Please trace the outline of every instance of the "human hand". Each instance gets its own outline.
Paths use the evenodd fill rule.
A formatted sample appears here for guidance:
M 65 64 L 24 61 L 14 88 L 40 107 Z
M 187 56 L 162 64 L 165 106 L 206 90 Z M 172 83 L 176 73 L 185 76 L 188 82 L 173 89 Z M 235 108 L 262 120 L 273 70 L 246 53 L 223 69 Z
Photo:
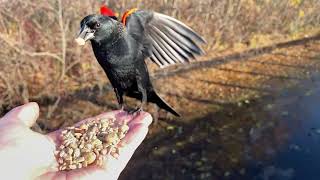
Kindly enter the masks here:
M 106 166 L 102 167 L 94 166 L 90 166 L 85 168 L 69 171 L 57 171 L 57 163 L 54 154 L 58 140 L 59 131 L 56 131 L 47 135 L 43 135 L 32 131 L 30 128 L 35 122 L 39 114 L 39 106 L 35 103 L 28 103 L 28 104 L 15 108 L 0 119 L 0 166 L 2 177 L 9 179 L 94 179 L 117 179 L 136 149 L 141 143 L 145 137 L 148 131 L 148 127 L 152 120 L 151 116 L 148 113 L 142 112 L 137 116 L 128 115 L 124 112 L 120 111 L 115 111 L 102 114 L 94 118 L 90 118 L 83 121 L 89 121 L 97 118 L 106 117 L 116 117 L 116 119 L 124 120 L 128 122 L 129 130 L 125 137 L 121 142 L 119 157 L 115 158 L 111 156 L 107 158 Z

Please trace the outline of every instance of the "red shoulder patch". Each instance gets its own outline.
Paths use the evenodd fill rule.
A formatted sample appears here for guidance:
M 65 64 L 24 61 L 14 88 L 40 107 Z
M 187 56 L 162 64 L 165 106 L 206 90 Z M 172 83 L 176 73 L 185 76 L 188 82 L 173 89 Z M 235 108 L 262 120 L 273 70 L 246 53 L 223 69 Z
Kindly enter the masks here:
M 130 9 L 128 10 L 123 14 L 121 22 L 125 25 L 126 25 L 126 23 L 127 17 L 128 17 L 139 9 L 135 8 L 132 8 L 134 9 Z
M 109 8 L 105 5 L 102 5 L 100 8 L 100 13 L 105 16 L 111 16 L 109 17 L 114 16 L 115 16 L 114 12 Z

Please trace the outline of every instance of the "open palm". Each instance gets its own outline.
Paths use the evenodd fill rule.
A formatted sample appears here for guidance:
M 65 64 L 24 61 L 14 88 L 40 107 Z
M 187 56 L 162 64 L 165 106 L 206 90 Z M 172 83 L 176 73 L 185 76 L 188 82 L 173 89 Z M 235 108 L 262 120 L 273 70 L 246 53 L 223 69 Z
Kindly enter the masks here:
M 148 127 L 152 120 L 151 116 L 147 113 L 143 112 L 136 116 L 127 115 L 125 112 L 119 111 L 115 111 L 99 115 L 98 117 L 116 117 L 117 120 L 123 120 L 128 122 L 129 130 L 125 137 L 121 142 L 119 157 L 115 158 L 112 156 L 106 158 L 106 164 L 104 167 L 90 166 L 85 168 L 69 171 L 58 171 L 57 169 L 58 165 L 54 156 L 54 152 L 59 141 L 58 135 L 60 130 L 51 133 L 47 135 L 43 135 L 32 131 L 30 128 L 35 122 L 39 114 L 39 106 L 35 103 L 28 103 L 28 104 L 15 108 L 5 115 L 0 121 L 0 160 L 1 158 L 0 166 L 2 177 L 6 177 L 6 179 L 57 179 L 61 180 L 68 179 L 117 179 L 136 149 L 144 139 L 148 131 Z M 89 121 L 97 118 L 97 117 L 84 120 L 80 122 Z

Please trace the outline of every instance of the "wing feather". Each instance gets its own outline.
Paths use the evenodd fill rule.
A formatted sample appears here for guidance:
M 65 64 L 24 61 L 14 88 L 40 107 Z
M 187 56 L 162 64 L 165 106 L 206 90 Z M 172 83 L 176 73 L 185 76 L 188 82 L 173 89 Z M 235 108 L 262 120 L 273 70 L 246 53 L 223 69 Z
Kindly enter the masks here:
M 154 45 L 152 45 L 152 52 L 151 56 L 155 56 L 153 57 L 156 58 L 162 65 L 164 67 L 169 65 L 168 63 L 163 57 L 160 53 L 157 48 L 154 47 Z
M 173 63 L 177 62 L 175 61 L 180 62 L 175 59 L 177 59 L 173 54 L 171 48 L 170 50 L 170 46 L 167 45 L 162 39 L 159 35 L 154 32 L 151 32 L 150 34 L 152 38 L 153 39 L 155 40 L 160 47 L 160 48 L 164 50 L 167 55 L 168 55 L 170 60 L 168 60 L 172 63 Z
M 164 59 L 168 64 L 174 64 L 174 62 L 165 51 L 159 44 L 159 43 L 154 36 L 152 39 L 151 37 L 152 44 L 153 44 L 155 48 L 158 52 Z
M 173 56 L 181 62 L 185 62 L 185 60 L 189 60 L 187 58 L 187 53 L 186 55 L 183 49 L 182 49 L 174 42 L 164 33 L 157 28 L 158 27 L 153 27 L 156 33 L 160 36 L 161 36 L 160 41 L 162 41 L 165 45 L 166 43 L 166 47 L 173 55 Z
M 203 55 L 204 51 L 201 49 L 200 44 L 206 43 L 204 39 L 193 30 L 189 27 L 183 23 L 169 16 L 162 14 L 154 12 L 141 10 L 137 10 L 128 16 L 125 20 L 128 31 L 134 38 L 144 46 L 144 52 L 147 52 L 146 56 L 149 57 L 156 64 L 160 67 L 164 67 L 175 64 L 188 62 L 193 59 L 195 59 L 195 55 Z

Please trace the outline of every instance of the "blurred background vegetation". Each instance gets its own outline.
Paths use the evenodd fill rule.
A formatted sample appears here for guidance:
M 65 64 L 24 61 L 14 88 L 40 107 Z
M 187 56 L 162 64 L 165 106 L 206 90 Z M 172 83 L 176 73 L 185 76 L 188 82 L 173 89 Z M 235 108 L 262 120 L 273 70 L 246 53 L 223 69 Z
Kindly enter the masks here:
M 78 30 L 80 20 L 86 15 L 93 13 L 98 13 L 99 7 L 102 3 L 106 3 L 120 15 L 128 8 L 137 7 L 143 9 L 148 9 L 167 14 L 181 20 L 205 37 L 208 43 L 205 47 L 207 58 L 216 54 L 254 48 L 304 36 L 306 32 L 311 33 L 318 30 L 320 21 L 319 11 L 320 7 L 320 1 L 316 0 L 196 0 L 125 0 L 121 1 L 111 0 L 106 1 L 90 0 L 73 1 L 69 0 L 53 0 L 47 1 L 25 0 L 16 0 L 12 1 L 0 1 L 0 64 L 2 68 L 0 74 L 0 105 L 10 105 L 24 102 L 44 96 L 60 96 L 64 93 L 68 93 L 81 88 L 105 84 L 107 80 L 96 62 L 89 46 L 82 48 L 75 45 L 74 38 Z

